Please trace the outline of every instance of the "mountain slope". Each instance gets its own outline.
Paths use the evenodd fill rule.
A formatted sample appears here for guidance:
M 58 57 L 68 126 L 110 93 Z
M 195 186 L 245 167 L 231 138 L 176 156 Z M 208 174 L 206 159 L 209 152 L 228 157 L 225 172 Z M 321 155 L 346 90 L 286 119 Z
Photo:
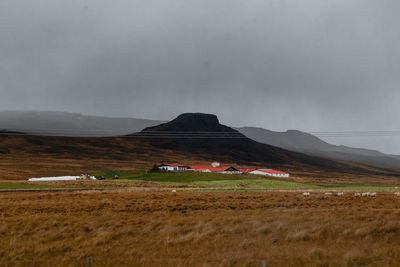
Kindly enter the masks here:
M 353 178 L 363 180 L 367 179 L 379 182 L 392 180 L 399 176 L 400 170 L 396 168 L 389 168 L 376 165 L 341 161 L 311 156 L 256 142 L 248 138 L 231 128 L 220 124 L 215 115 L 205 114 L 184 114 L 171 122 L 148 128 L 141 132 L 124 136 L 114 137 L 74 137 L 23 135 L 16 133 L 4 131 L 0 138 L 0 150 L 2 161 L 2 168 L 0 168 L 0 178 L 7 179 L 23 179 L 28 177 L 41 176 L 66 175 L 87 172 L 96 172 L 107 169 L 125 169 L 149 167 L 155 163 L 166 162 L 178 162 L 184 164 L 204 164 L 215 160 L 226 163 L 246 167 L 264 167 L 280 169 L 285 171 L 289 169 L 294 176 L 307 177 L 311 179 L 322 179 L 326 181 L 342 181 L 351 182 Z
M 373 164 L 381 164 L 391 166 L 400 166 L 400 160 L 393 156 L 385 154 L 375 150 L 348 147 L 346 146 L 338 146 L 330 144 L 310 134 L 303 132 L 294 130 L 290 130 L 286 132 L 275 132 L 261 128 L 249 127 L 242 127 L 236 129 L 246 136 L 259 142 L 276 146 L 290 150 L 316 156 L 337 159 L 372 163 Z
M 352 172 L 366 171 L 364 167 L 308 155 L 257 142 L 246 137 L 234 129 L 220 124 L 216 116 L 210 114 L 188 113 L 181 115 L 170 122 L 144 129 L 142 132 L 130 136 L 136 136 L 147 137 L 152 144 L 165 149 L 171 149 L 193 153 L 201 155 L 206 154 L 214 156 L 216 160 L 224 159 L 244 163 L 249 162 L 256 163 L 262 163 L 267 166 L 303 168 L 308 169 L 317 169 L 327 171 Z M 193 135 L 194 131 L 198 133 L 203 132 L 203 135 Z M 154 134 L 158 137 L 162 136 L 162 140 L 154 138 Z M 227 139 L 220 136 L 228 133 Z
M 124 135 L 140 131 L 145 128 L 163 123 L 163 121 L 128 118 L 113 118 L 97 116 L 91 116 L 73 113 L 48 111 L 0 111 L 0 130 L 16 131 L 31 134 L 63 136 L 113 136 Z M 298 131 L 276 132 L 254 127 L 237 128 L 243 134 L 256 141 L 298 152 L 330 158 L 383 164 L 393 166 L 400 166 L 400 160 L 399 156 L 387 155 L 373 150 L 353 148 L 344 146 L 336 146 L 329 144 L 310 134 Z M 178 126 L 184 131 L 186 126 L 194 131 L 225 131 L 222 129 L 207 129 L 208 126 L 196 119 L 197 128 L 190 124 Z M 167 123 L 162 127 L 169 127 Z M 217 120 L 216 115 L 213 120 Z M 173 123 L 180 123 L 176 121 Z

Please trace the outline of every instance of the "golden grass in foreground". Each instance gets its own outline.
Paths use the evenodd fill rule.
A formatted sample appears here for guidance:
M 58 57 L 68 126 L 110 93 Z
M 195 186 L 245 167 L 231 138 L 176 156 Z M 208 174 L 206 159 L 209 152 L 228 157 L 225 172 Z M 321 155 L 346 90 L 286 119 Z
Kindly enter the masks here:
M 400 199 L 392 194 L 380 194 L 374 198 L 357 198 L 350 194 L 339 197 L 313 193 L 310 198 L 305 198 L 299 193 L 199 193 L 179 192 L 175 194 L 163 192 L 143 192 L 105 193 L 6 193 L 0 195 L 0 265 L 11 266 L 86 266 L 87 255 L 93 256 L 93 266 L 260 266 L 260 259 L 265 259 L 267 266 L 348 266 L 366 265 L 379 266 L 389 265 L 396 266 L 400 264 Z

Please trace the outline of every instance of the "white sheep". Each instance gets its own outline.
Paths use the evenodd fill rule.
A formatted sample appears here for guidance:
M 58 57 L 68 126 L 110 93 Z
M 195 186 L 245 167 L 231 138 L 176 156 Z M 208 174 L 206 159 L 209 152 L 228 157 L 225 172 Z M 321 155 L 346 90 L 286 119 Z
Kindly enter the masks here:
M 305 197 L 309 197 L 310 195 L 310 193 L 308 192 L 304 192 L 303 195 Z
M 362 195 L 359 193 L 355 193 L 354 196 L 356 197 L 360 197 Z
M 339 192 L 338 191 L 337 196 L 343 196 L 345 194 L 343 192 Z
M 369 195 L 372 197 L 376 197 L 376 192 L 373 192 Z
M 172 189 L 172 193 L 176 193 L 176 192 L 175 188 L 173 191 Z
M 400 196 L 400 192 L 396 192 L 394 193 L 396 196 Z

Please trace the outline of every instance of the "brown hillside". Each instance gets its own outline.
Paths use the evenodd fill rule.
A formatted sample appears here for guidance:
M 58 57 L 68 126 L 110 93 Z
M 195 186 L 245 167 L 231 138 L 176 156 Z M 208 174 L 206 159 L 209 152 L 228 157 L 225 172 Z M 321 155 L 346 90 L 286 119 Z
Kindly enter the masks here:
M 83 138 L 67 137 L 21 135 L 17 133 L 4 134 L 0 135 L 0 179 L 24 179 L 37 176 L 64 175 L 79 174 L 85 172 L 92 173 L 107 169 L 127 169 L 148 167 L 155 163 L 163 161 L 188 163 L 207 163 L 215 160 L 230 164 L 235 164 L 241 166 L 258 166 L 275 168 L 283 170 L 289 169 L 293 175 L 324 179 L 332 178 L 348 180 L 352 177 L 384 177 L 393 179 L 389 177 L 398 177 L 400 170 L 363 164 L 331 160 L 310 156 L 259 143 L 245 137 L 228 127 L 220 124 L 214 117 L 211 122 L 205 121 L 206 126 L 203 130 L 207 136 L 193 136 L 192 127 L 182 129 L 172 122 L 167 125 L 163 124 L 158 127 L 147 128 L 143 132 L 121 137 L 87 137 Z M 185 115 L 185 119 L 190 119 L 192 124 L 196 122 L 191 115 Z M 228 134 L 227 139 L 217 133 L 219 128 L 223 135 Z M 240 138 L 231 138 L 232 134 Z M 210 115 L 204 115 L 205 120 Z M 169 135 L 175 131 L 174 135 Z

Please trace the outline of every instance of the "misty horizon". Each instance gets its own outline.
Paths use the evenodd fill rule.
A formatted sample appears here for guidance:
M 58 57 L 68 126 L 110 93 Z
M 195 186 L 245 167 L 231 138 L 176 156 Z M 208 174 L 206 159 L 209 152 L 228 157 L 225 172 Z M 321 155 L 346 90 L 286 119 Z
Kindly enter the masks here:
M 20 128 L 11 127 L 11 130 L 18 130 L 22 131 L 25 129 L 29 129 L 29 131 L 33 131 L 42 132 L 51 131 L 51 129 L 58 129 L 59 125 L 52 126 L 45 121 L 50 118 L 45 114 L 59 115 L 58 119 L 58 123 L 62 123 L 62 116 L 67 115 L 73 115 L 86 117 L 114 119 L 136 119 L 146 121 L 144 125 L 153 126 L 153 124 L 149 124 L 150 121 L 154 121 L 154 125 L 170 121 L 176 118 L 178 116 L 175 116 L 165 120 L 161 120 L 156 118 L 123 117 L 116 117 L 97 115 L 93 115 L 74 112 L 70 112 L 49 110 L 0 110 L 0 118 L 6 119 L 6 122 L 10 120 L 7 117 L 7 113 L 12 114 L 11 119 L 17 113 L 24 114 L 31 117 L 31 120 L 38 119 L 41 125 L 46 122 L 46 129 L 44 129 L 39 126 L 26 128 L 24 125 Z M 281 131 L 277 131 L 263 127 L 248 125 L 231 125 L 220 120 L 218 114 L 213 114 L 218 117 L 220 123 L 238 129 L 243 128 L 263 129 L 277 133 L 287 133 L 291 131 L 298 131 L 308 133 L 315 136 L 324 141 L 330 144 L 341 146 L 345 142 L 341 142 L 341 140 L 350 139 L 350 145 L 345 145 L 351 147 L 351 139 L 362 137 L 363 139 L 368 138 L 385 137 L 391 137 L 393 134 L 398 136 L 398 131 L 384 133 L 358 132 L 347 131 L 341 132 L 315 132 L 307 130 L 292 129 L 288 129 Z M 127 134 L 132 132 L 126 130 L 130 128 L 125 126 L 120 129 L 99 130 L 99 134 L 115 131 L 116 134 Z M 396 152 L 391 153 L 390 151 L 382 151 L 377 148 L 365 147 L 358 147 L 352 146 L 355 148 L 361 148 L 379 151 L 388 154 L 396 154 Z M 74 132 L 73 129 L 62 128 L 67 136 Z M 93 134 L 94 129 L 92 130 L 88 130 L 87 134 Z M 140 131 L 143 129 L 135 127 L 136 131 Z M 62 134 L 62 131 L 57 131 L 57 134 Z M 36 113 L 37 118 L 31 116 Z M 3 126 L 3 130 L 7 130 L 7 127 Z M 80 131 L 80 133 L 87 133 L 84 131 Z M 332 142 L 332 140 L 337 140 L 336 142 Z M 24 119 L 24 116 L 19 117 Z M 0 121 L 0 127 L 1 125 L 1 119 Z
M 0 0 L 0 213 L 2 218 L 0 246 L 0 266 L 357 266 L 399 266 L 400 147 L 400 0 L 100 0 Z
M 104 1 L 66 1 L 55 3 L 22 0 L 18 1 L 3 1 L 0 5 L 1 60 L 0 65 L 0 109 L 27 110 L 56 110 L 111 117 L 129 117 L 169 120 L 184 112 L 200 112 L 216 114 L 224 124 L 239 126 L 254 126 L 276 131 L 292 129 L 308 132 L 395 131 L 399 129 L 400 121 L 398 114 L 400 59 L 398 48 L 400 37 L 398 26 L 400 19 L 395 12 L 399 2 L 388 0 L 385 5 L 372 1 L 327 1 L 307 0 L 300 3 L 288 0 L 243 2 L 234 0 L 202 1 L 122 1 L 115 3 Z M 330 143 L 375 149 L 389 153 L 400 154 L 400 136 L 375 136 L 367 137 L 325 138 Z

